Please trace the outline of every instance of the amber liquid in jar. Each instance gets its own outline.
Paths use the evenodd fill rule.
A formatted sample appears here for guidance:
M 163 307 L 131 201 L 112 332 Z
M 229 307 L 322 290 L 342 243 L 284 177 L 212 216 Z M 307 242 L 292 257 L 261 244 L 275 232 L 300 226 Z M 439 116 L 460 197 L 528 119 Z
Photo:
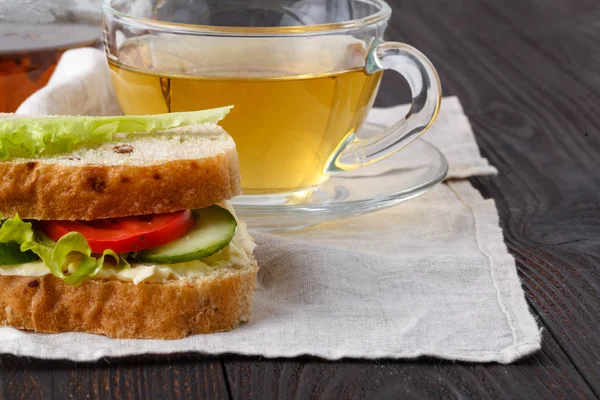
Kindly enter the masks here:
M 14 112 L 25 99 L 48 82 L 62 54 L 67 50 L 73 48 L 99 45 L 102 30 L 99 26 L 76 24 L 59 24 L 37 25 L 10 23 L 1 23 L 0 28 L 0 112 Z

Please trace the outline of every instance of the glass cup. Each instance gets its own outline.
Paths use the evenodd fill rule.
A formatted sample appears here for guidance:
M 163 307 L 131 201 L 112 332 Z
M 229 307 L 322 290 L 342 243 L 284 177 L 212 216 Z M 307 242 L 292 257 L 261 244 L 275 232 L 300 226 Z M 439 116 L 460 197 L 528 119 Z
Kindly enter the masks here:
M 236 141 L 245 196 L 236 201 L 263 204 L 284 203 L 291 198 L 308 194 L 335 173 L 360 167 L 381 160 L 410 143 L 429 127 L 437 115 L 441 98 L 440 82 L 434 67 L 422 53 L 407 44 L 382 41 L 392 10 L 381 0 L 105 0 L 103 11 L 105 46 L 113 84 L 124 114 L 149 114 L 204 109 L 234 104 L 232 112 L 220 123 Z M 371 108 L 384 70 L 394 70 L 406 78 L 412 94 L 412 110 L 388 129 L 368 138 L 356 135 Z

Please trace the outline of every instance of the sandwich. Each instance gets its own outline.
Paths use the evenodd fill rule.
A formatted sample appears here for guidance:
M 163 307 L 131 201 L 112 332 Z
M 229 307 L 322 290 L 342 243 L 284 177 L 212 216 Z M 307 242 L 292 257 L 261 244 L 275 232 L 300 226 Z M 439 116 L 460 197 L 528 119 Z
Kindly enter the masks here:
M 89 117 L 34 117 L 0 114 L 0 315 L 0 325 L 39 332 L 79 331 L 119 338 L 150 338 L 173 339 L 195 334 L 230 330 L 249 319 L 258 266 L 252 254 L 255 244 L 227 200 L 241 192 L 237 153 L 233 139 L 216 123 L 226 115 L 230 108 L 147 116 Z

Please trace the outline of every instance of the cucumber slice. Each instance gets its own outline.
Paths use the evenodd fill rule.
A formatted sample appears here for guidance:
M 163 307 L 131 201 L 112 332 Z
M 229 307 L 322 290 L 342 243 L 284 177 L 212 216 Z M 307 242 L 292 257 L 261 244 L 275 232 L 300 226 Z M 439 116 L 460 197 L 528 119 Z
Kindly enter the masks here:
M 237 222 L 235 218 L 229 211 L 216 205 L 201 209 L 192 211 L 195 219 L 194 224 L 189 232 L 184 236 L 171 242 L 153 249 L 146 250 L 136 253 L 135 258 L 143 262 L 162 263 L 176 263 L 202 259 L 211 255 L 225 247 L 235 235 L 237 227 Z
M 22 252 L 20 249 L 20 244 L 13 242 L 8 243 L 0 243 L 0 265 L 11 265 L 22 264 L 34 261 L 39 259 L 39 257 L 31 251 Z

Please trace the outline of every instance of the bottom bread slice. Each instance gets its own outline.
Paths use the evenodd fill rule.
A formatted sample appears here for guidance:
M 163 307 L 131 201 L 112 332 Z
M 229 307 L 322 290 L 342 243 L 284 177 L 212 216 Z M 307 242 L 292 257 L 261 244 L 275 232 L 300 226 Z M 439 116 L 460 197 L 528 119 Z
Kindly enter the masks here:
M 160 283 L 143 283 L 136 284 L 114 280 L 89 280 L 78 286 L 72 286 L 51 275 L 40 277 L 0 276 L 0 324 L 40 332 L 56 332 L 75 331 L 99 334 L 117 338 L 141 338 L 174 339 L 196 334 L 231 330 L 249 318 L 258 267 L 255 263 L 242 267 L 232 267 L 225 273 L 201 278 L 167 281 Z

